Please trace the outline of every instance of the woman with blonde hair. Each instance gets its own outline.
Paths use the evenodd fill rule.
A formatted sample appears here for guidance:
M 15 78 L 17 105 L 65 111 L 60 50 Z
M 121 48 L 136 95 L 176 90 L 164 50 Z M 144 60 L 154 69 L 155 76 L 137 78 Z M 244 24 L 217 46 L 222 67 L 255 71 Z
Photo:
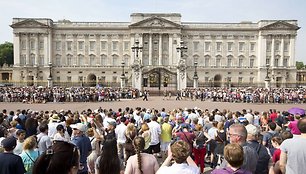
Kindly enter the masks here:
M 151 139 L 151 133 L 149 129 L 149 125 L 148 127 L 147 123 L 143 123 L 141 127 L 141 131 L 139 132 L 141 132 L 141 136 L 144 138 L 145 144 L 143 151 L 143 152 L 148 153 L 150 152 L 148 150 L 150 145 Z
M 137 130 L 134 124 L 133 123 L 129 123 L 127 126 L 125 134 L 126 138 L 125 147 L 126 159 L 127 161 L 129 157 L 135 154 L 135 150 L 133 144 L 133 140 L 137 135 Z
M 145 145 L 145 141 L 143 137 L 142 137 L 139 136 L 134 138 L 133 142 L 134 148 L 135 146 L 136 155 L 130 156 L 130 157 L 127 161 L 126 169 L 125 170 L 125 174 L 155 174 L 159 167 L 159 165 L 156 159 L 153 154 L 142 153 L 144 149 Z
M 35 150 L 35 149 L 37 146 L 37 141 L 35 137 L 33 136 L 29 136 L 31 137 L 26 138 L 23 144 L 23 150 L 21 154 L 20 155 L 22 159 L 24 166 L 27 172 L 26 173 L 26 174 L 30 174 L 32 173 L 32 169 L 34 165 L 35 160 L 39 157 L 39 151 Z

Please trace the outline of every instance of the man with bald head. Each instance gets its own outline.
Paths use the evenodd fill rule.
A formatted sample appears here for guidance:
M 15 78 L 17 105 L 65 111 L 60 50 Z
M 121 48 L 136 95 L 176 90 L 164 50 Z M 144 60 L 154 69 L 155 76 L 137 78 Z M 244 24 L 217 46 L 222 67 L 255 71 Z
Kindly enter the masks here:
M 256 167 L 258 159 L 258 155 L 254 149 L 248 145 L 246 141 L 247 137 L 247 131 L 244 125 L 240 124 L 234 124 L 232 125 L 231 125 L 228 132 L 228 136 L 230 143 L 234 143 L 238 144 L 243 147 L 244 154 L 244 158 L 243 165 L 240 167 L 253 173 L 254 174 L 256 170 Z M 225 167 L 227 166 L 227 162 L 226 163 L 225 159 L 221 165 L 221 167 Z

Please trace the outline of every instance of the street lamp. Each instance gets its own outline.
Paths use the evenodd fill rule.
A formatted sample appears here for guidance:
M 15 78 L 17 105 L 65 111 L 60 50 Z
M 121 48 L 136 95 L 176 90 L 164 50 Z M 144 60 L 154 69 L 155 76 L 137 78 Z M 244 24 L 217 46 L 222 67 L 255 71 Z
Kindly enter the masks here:
M 125 75 L 124 69 L 125 63 L 123 59 L 121 63 L 122 69 L 122 75 L 120 76 L 124 77 Z
M 198 64 L 196 60 L 194 63 L 194 69 L 195 67 L 194 74 L 194 78 L 193 76 L 194 82 L 193 88 L 194 86 L 194 88 L 198 88 L 198 81 L 197 68 L 197 64 Z
M 194 69 L 195 67 L 194 74 L 194 78 L 198 78 L 197 72 L 197 68 L 198 62 L 196 60 L 194 63 Z
M 52 87 L 53 86 L 52 83 L 52 64 L 50 61 L 48 64 L 49 68 L 49 72 L 48 83 L 48 87 Z
M 139 41 L 137 40 L 136 39 L 134 46 L 131 47 L 133 48 L 131 48 L 134 53 L 135 51 L 136 55 L 136 59 L 138 60 L 138 52 L 142 50 L 143 48 L 143 47 L 139 45 Z
M 265 88 L 270 89 L 270 80 L 271 82 L 269 75 L 269 71 L 270 65 L 268 64 L 266 64 L 266 69 L 267 69 L 266 73 L 265 82 Z
M 180 46 L 179 46 L 176 48 L 178 53 L 179 51 L 180 53 L 180 57 L 183 58 L 183 52 L 186 52 L 187 50 L 187 46 L 185 46 L 183 41 L 180 41 Z

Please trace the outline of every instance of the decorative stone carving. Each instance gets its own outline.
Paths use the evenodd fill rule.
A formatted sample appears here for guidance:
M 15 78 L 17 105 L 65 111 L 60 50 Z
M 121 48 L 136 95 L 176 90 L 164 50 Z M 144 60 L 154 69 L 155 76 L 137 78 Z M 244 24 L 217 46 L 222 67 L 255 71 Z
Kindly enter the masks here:
M 163 21 L 162 23 L 162 21 L 158 19 L 154 19 L 150 24 L 150 26 L 151 26 L 155 27 L 153 26 L 157 27 L 156 26 L 160 27 L 164 27 L 165 25 Z

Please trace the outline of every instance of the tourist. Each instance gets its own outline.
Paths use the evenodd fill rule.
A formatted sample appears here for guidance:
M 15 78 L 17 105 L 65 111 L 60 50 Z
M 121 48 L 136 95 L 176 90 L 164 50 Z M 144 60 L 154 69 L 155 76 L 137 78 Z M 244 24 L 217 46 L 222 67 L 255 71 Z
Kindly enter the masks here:
M 14 154 L 13 151 L 16 146 L 16 141 L 15 137 L 11 136 L 2 140 L 1 144 L 4 149 L 4 153 L 0 153 L 0 173 L 3 174 L 24 174 L 26 171 L 23 164 L 22 159 L 20 156 Z
M 54 143 L 52 147 L 45 152 L 41 154 L 35 162 L 34 166 L 33 167 L 33 174 L 77 174 L 79 169 L 80 155 L 80 154 L 77 147 L 73 144 L 69 143 L 65 141 L 54 141 Z
M 238 144 L 228 144 L 224 149 L 224 157 L 227 162 L 228 162 L 228 165 L 229 166 L 218 169 L 213 170 L 211 173 L 212 174 L 252 174 L 251 172 L 241 168 L 242 164 L 243 166 L 244 158 L 244 151 L 242 147 Z
M 72 143 L 76 145 L 78 148 L 80 152 L 80 168 L 78 172 L 78 174 L 86 174 L 88 173 L 87 158 L 90 154 L 92 150 L 91 144 L 89 138 L 85 135 L 87 127 L 84 124 L 80 123 L 76 123 L 78 124 L 71 125 L 71 127 L 73 130 L 73 134 L 74 136 L 72 140 Z
M 188 143 L 182 140 L 179 140 L 173 143 L 168 150 L 168 155 L 162 165 L 155 174 L 186 174 L 200 174 L 200 171 L 196 164 L 192 159 L 190 156 L 191 152 L 190 147 Z M 173 159 L 175 163 L 170 166 L 171 162 L 172 158 Z
M 121 167 L 120 166 L 120 160 L 118 156 L 117 143 L 115 138 L 111 139 L 106 139 L 103 145 L 102 151 L 101 155 L 97 158 L 95 168 L 95 174 L 119 174 L 120 172 Z
M 155 174 L 159 167 L 159 165 L 156 159 L 152 154 L 142 153 L 144 149 L 145 145 L 145 141 L 143 137 L 142 137 L 139 136 L 134 138 L 133 143 L 136 153 L 136 155 L 130 156 L 130 157 L 127 162 L 125 172 L 125 174 Z
M 37 146 L 37 141 L 35 137 L 33 136 L 29 136 L 31 137 L 26 138 L 23 145 L 23 150 L 21 154 L 20 155 L 22 159 L 24 166 L 26 170 L 26 174 L 32 174 L 33 167 L 36 160 L 39 156 L 40 155 L 38 150 L 35 150 Z
M 306 166 L 304 165 L 306 162 L 305 153 L 306 155 L 306 147 L 305 149 L 306 143 L 306 118 L 303 118 L 298 121 L 297 126 L 302 135 L 298 136 L 294 136 L 293 138 L 287 139 L 283 141 L 280 147 L 281 151 L 280 160 L 280 168 L 282 173 L 291 174 L 295 174 L 304 173 L 306 170 Z

